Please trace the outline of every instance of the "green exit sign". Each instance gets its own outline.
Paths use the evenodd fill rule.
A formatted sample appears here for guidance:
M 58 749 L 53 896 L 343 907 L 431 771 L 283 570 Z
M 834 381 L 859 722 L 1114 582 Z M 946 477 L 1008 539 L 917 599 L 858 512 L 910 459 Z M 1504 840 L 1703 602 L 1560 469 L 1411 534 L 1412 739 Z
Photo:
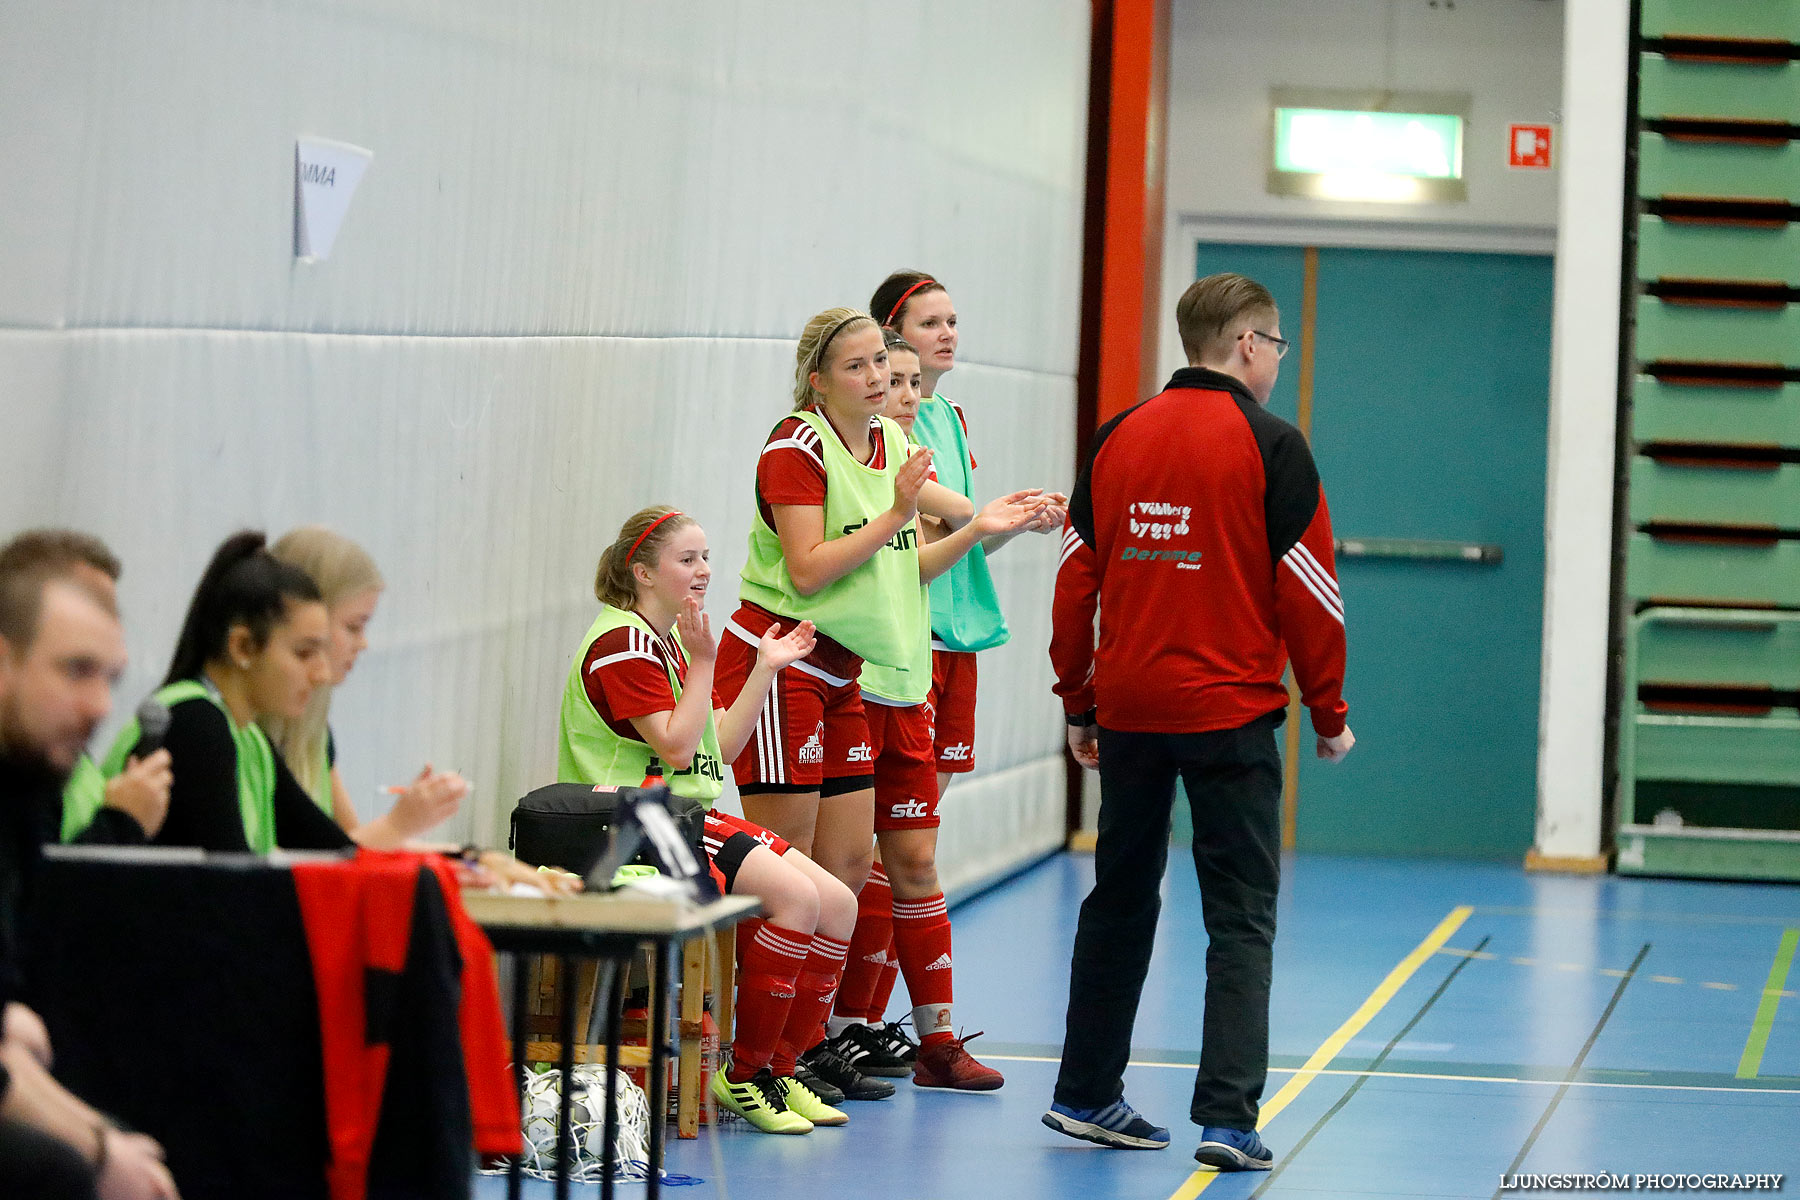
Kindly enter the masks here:
M 1454 115 L 1292 108 L 1278 108 L 1276 115 L 1276 169 L 1291 173 L 1366 172 L 1423 179 L 1457 179 L 1462 177 L 1462 118 Z
M 1468 104 L 1466 96 L 1432 93 L 1357 93 L 1338 90 L 1281 88 L 1270 92 L 1273 130 L 1267 189 L 1273 193 L 1343 201 L 1406 203 L 1455 203 L 1468 198 L 1463 169 Z

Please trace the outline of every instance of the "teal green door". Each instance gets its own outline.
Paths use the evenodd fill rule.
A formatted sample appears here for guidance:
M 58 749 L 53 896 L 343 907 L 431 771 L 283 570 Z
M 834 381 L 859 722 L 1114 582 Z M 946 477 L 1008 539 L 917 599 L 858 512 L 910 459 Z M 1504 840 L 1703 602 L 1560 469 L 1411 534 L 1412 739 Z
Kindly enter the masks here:
M 1504 558 L 1498 563 L 1345 557 L 1337 563 L 1350 632 L 1346 697 L 1359 746 L 1346 762 L 1329 767 L 1313 758 L 1311 728 L 1302 730 L 1296 848 L 1331 853 L 1412 854 L 1519 859 L 1533 841 L 1543 576 L 1543 527 L 1553 260 L 1536 256 L 1327 249 L 1318 252 L 1311 438 L 1339 539 L 1404 538 L 1498 545 Z M 1300 294 L 1305 250 L 1297 248 L 1201 246 L 1198 271 L 1237 270 L 1269 282 L 1281 307 L 1284 334 L 1302 336 Z M 1271 409 L 1293 420 L 1301 354 L 1288 355 Z

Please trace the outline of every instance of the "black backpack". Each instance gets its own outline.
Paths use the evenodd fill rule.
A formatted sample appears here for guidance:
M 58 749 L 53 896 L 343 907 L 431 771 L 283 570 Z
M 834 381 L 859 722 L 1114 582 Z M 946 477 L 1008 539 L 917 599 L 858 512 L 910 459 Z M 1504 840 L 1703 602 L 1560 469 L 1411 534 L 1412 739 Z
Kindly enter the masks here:
M 530 865 L 557 867 L 585 878 L 606 851 L 615 806 L 622 794 L 660 792 L 666 789 L 602 788 L 576 783 L 559 783 L 537 788 L 522 798 L 512 810 L 509 847 L 518 859 Z M 701 846 L 706 808 L 691 798 L 668 794 L 665 804 L 702 867 L 708 861 Z M 666 869 L 647 839 L 629 862 Z

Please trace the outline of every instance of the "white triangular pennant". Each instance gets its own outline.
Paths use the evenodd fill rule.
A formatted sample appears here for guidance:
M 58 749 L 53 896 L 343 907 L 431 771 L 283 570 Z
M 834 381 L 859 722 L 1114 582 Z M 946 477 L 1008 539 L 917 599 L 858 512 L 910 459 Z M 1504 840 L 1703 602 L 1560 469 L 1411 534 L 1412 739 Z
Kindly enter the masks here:
M 301 137 L 296 141 L 294 253 L 304 263 L 328 258 L 356 189 L 372 157 L 372 152 L 353 145 L 321 138 Z

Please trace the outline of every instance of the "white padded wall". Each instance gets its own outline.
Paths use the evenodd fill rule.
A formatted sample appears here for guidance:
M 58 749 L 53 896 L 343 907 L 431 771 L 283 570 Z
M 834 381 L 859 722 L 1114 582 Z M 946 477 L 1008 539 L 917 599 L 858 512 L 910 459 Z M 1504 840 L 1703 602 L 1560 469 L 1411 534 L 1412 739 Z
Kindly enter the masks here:
M 625 515 L 646 503 L 675 502 L 703 520 L 715 551 L 714 619 L 733 607 L 757 445 L 787 405 L 793 338 L 808 315 L 833 303 L 861 304 L 889 269 L 922 266 L 948 281 L 963 316 L 965 360 L 944 387 L 968 407 L 985 491 L 1071 483 L 1089 12 L 1078 0 L 872 6 L 767 0 L 671 5 L 565 0 L 497 6 L 470 0 L 67 0 L 0 8 L 0 310 L 0 532 L 46 521 L 95 529 L 121 551 L 133 668 L 120 700 L 132 702 L 158 678 L 190 589 L 210 549 L 229 530 L 323 520 L 366 543 L 390 578 L 372 649 L 339 696 L 335 719 L 352 796 L 370 812 L 376 788 L 430 760 L 468 772 L 477 792 L 456 833 L 497 840 L 515 795 L 551 777 L 556 706 L 568 655 L 590 616 L 593 559 Z M 983 659 L 979 776 L 956 785 L 944 838 L 946 883 L 962 884 L 1061 840 L 1060 733 L 1045 654 L 1054 539 L 1028 538 L 994 560 L 1016 639 Z M 375 153 L 329 262 L 300 266 L 291 258 L 294 137 L 303 133 L 357 143 Z

